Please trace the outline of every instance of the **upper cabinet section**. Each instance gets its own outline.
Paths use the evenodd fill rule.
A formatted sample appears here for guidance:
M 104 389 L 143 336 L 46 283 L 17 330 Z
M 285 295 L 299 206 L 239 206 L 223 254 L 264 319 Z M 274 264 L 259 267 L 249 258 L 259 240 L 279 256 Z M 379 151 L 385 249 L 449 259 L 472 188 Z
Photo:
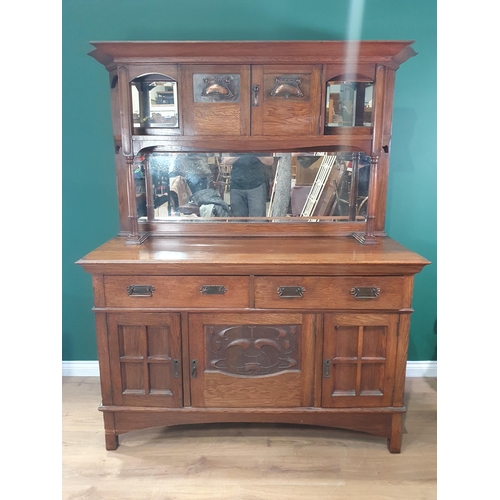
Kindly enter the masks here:
M 175 234 L 254 235 L 296 234 L 353 235 L 362 243 L 374 243 L 376 236 L 384 235 L 395 80 L 395 75 L 400 65 L 415 54 L 411 41 L 183 41 L 95 42 L 91 56 L 104 65 L 109 74 L 121 233 L 128 233 L 130 243 L 139 243 L 151 235 Z M 258 189 L 258 206 L 249 207 L 252 191 Z M 239 209 L 238 191 L 248 206 Z
M 272 139 L 300 137 L 298 148 L 305 138 L 317 138 L 312 147 L 336 141 L 331 136 L 342 136 L 346 143 L 346 128 L 354 128 L 352 135 L 371 139 L 377 125 L 382 136 L 388 129 L 382 125 L 384 111 L 388 111 L 386 95 L 392 96 L 393 75 L 400 64 L 415 54 L 408 41 L 349 42 L 343 41 L 286 41 L 254 42 L 94 42 L 95 49 L 90 55 L 106 66 L 112 77 L 112 85 L 117 95 L 115 101 L 121 117 L 114 133 L 131 136 L 179 136 L 190 139 L 205 137 L 209 143 L 211 137 L 226 138 L 267 138 Z M 370 154 L 366 144 L 355 145 L 351 139 L 351 145 Z M 384 69 L 382 79 L 376 75 L 379 67 Z M 141 148 L 152 143 L 138 141 Z M 325 142 L 318 138 L 330 136 Z

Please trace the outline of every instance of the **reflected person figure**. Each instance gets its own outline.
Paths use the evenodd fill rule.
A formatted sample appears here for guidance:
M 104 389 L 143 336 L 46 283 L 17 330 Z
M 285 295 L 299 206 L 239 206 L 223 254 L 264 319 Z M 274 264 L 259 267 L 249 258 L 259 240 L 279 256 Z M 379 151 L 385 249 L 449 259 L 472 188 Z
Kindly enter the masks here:
M 267 185 L 266 167 L 256 155 L 242 155 L 239 159 L 235 161 L 231 169 L 230 192 L 230 203 L 233 217 L 266 217 Z

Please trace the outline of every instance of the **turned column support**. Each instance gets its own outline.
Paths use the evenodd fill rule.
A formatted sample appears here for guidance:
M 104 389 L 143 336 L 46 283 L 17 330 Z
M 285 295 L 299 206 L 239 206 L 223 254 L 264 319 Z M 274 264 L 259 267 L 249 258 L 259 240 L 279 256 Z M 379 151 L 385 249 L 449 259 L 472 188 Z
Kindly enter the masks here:
M 127 169 L 127 189 L 128 209 L 129 235 L 127 239 L 127 243 L 134 244 L 141 244 L 148 236 L 147 234 L 139 235 L 136 197 L 136 191 L 134 175 L 134 158 L 132 148 L 132 125 L 131 94 L 128 75 L 128 69 L 124 66 L 117 67 L 118 83 L 118 92 L 120 107 L 120 127 L 122 143 L 122 154 L 124 155 Z
M 385 66 L 378 64 L 376 70 L 374 95 L 373 128 L 373 137 L 371 154 L 370 179 L 367 208 L 367 218 L 365 232 L 364 234 L 354 234 L 355 239 L 363 244 L 379 244 L 375 235 L 375 226 L 376 210 L 379 202 L 377 189 L 378 183 L 378 167 L 380 157 L 386 146 L 383 143 L 384 115 L 386 100 L 386 90 L 387 70 Z
M 377 194 L 376 189 L 377 183 L 379 156 L 371 156 L 370 175 L 370 181 L 368 195 L 366 223 L 365 234 L 355 234 L 354 236 L 356 240 L 363 244 L 379 244 L 374 234 L 375 226 L 375 213 L 377 205 Z
M 351 183 L 349 197 L 349 221 L 354 221 L 356 220 L 358 205 L 358 195 L 359 173 L 359 164 L 361 153 L 357 152 L 352 154 L 352 160 Z
M 134 160 L 133 156 L 126 156 L 125 159 L 127 167 L 127 187 L 128 205 L 129 235 L 127 239 L 127 243 L 142 243 L 147 237 L 147 235 L 139 235 L 137 210 L 135 181 L 134 172 Z

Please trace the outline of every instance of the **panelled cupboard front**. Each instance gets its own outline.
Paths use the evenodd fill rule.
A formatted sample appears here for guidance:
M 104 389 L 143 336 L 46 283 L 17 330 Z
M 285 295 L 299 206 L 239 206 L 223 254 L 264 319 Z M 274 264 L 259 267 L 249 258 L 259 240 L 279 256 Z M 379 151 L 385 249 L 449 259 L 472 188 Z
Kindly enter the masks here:
M 109 71 L 121 233 L 77 262 L 92 275 L 106 448 L 116 450 L 120 434 L 149 427 L 196 423 L 260 422 L 317 425 L 360 431 L 387 438 L 390 452 L 401 451 L 405 372 L 414 277 L 429 262 L 385 235 L 384 226 L 395 70 L 414 53 L 407 42 L 361 42 L 357 60 L 351 60 L 346 42 L 98 42 L 92 55 Z M 262 198 L 267 215 L 236 214 L 244 190 L 248 205 Z M 242 187 L 243 177 L 249 173 L 263 185 Z
M 107 322 L 114 401 L 119 405 L 135 406 L 183 407 L 190 398 L 192 407 L 313 407 L 318 400 L 322 407 L 386 406 L 392 403 L 392 387 L 399 318 L 398 314 L 345 313 L 341 314 L 281 313 L 187 313 L 188 341 L 189 390 L 183 395 L 182 359 L 181 344 L 181 315 L 173 313 L 108 313 Z M 320 370 L 321 384 L 315 388 L 314 379 L 316 370 Z M 315 357 L 322 358 L 322 364 L 315 367 Z M 317 343 L 322 334 L 323 342 Z

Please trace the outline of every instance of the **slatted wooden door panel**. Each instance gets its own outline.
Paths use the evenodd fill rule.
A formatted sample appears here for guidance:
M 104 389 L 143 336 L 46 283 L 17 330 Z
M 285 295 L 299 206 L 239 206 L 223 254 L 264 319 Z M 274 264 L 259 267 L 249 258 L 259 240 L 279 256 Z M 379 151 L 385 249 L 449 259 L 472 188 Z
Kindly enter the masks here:
M 372 314 L 340 313 L 338 314 L 325 314 L 324 323 L 324 336 L 322 402 L 323 407 L 359 407 L 390 406 L 392 402 L 395 366 L 398 320 L 398 314 Z
M 193 407 L 229 407 L 234 408 L 313 406 L 314 344 L 314 315 L 290 313 L 280 314 L 267 313 L 261 314 L 216 313 L 212 314 L 191 314 L 189 320 L 189 339 L 191 363 L 191 391 Z
M 107 315 L 113 394 L 113 402 L 118 405 L 137 406 L 173 407 L 182 407 L 182 373 L 181 369 L 180 318 L 179 314 L 153 313 L 117 313 Z

